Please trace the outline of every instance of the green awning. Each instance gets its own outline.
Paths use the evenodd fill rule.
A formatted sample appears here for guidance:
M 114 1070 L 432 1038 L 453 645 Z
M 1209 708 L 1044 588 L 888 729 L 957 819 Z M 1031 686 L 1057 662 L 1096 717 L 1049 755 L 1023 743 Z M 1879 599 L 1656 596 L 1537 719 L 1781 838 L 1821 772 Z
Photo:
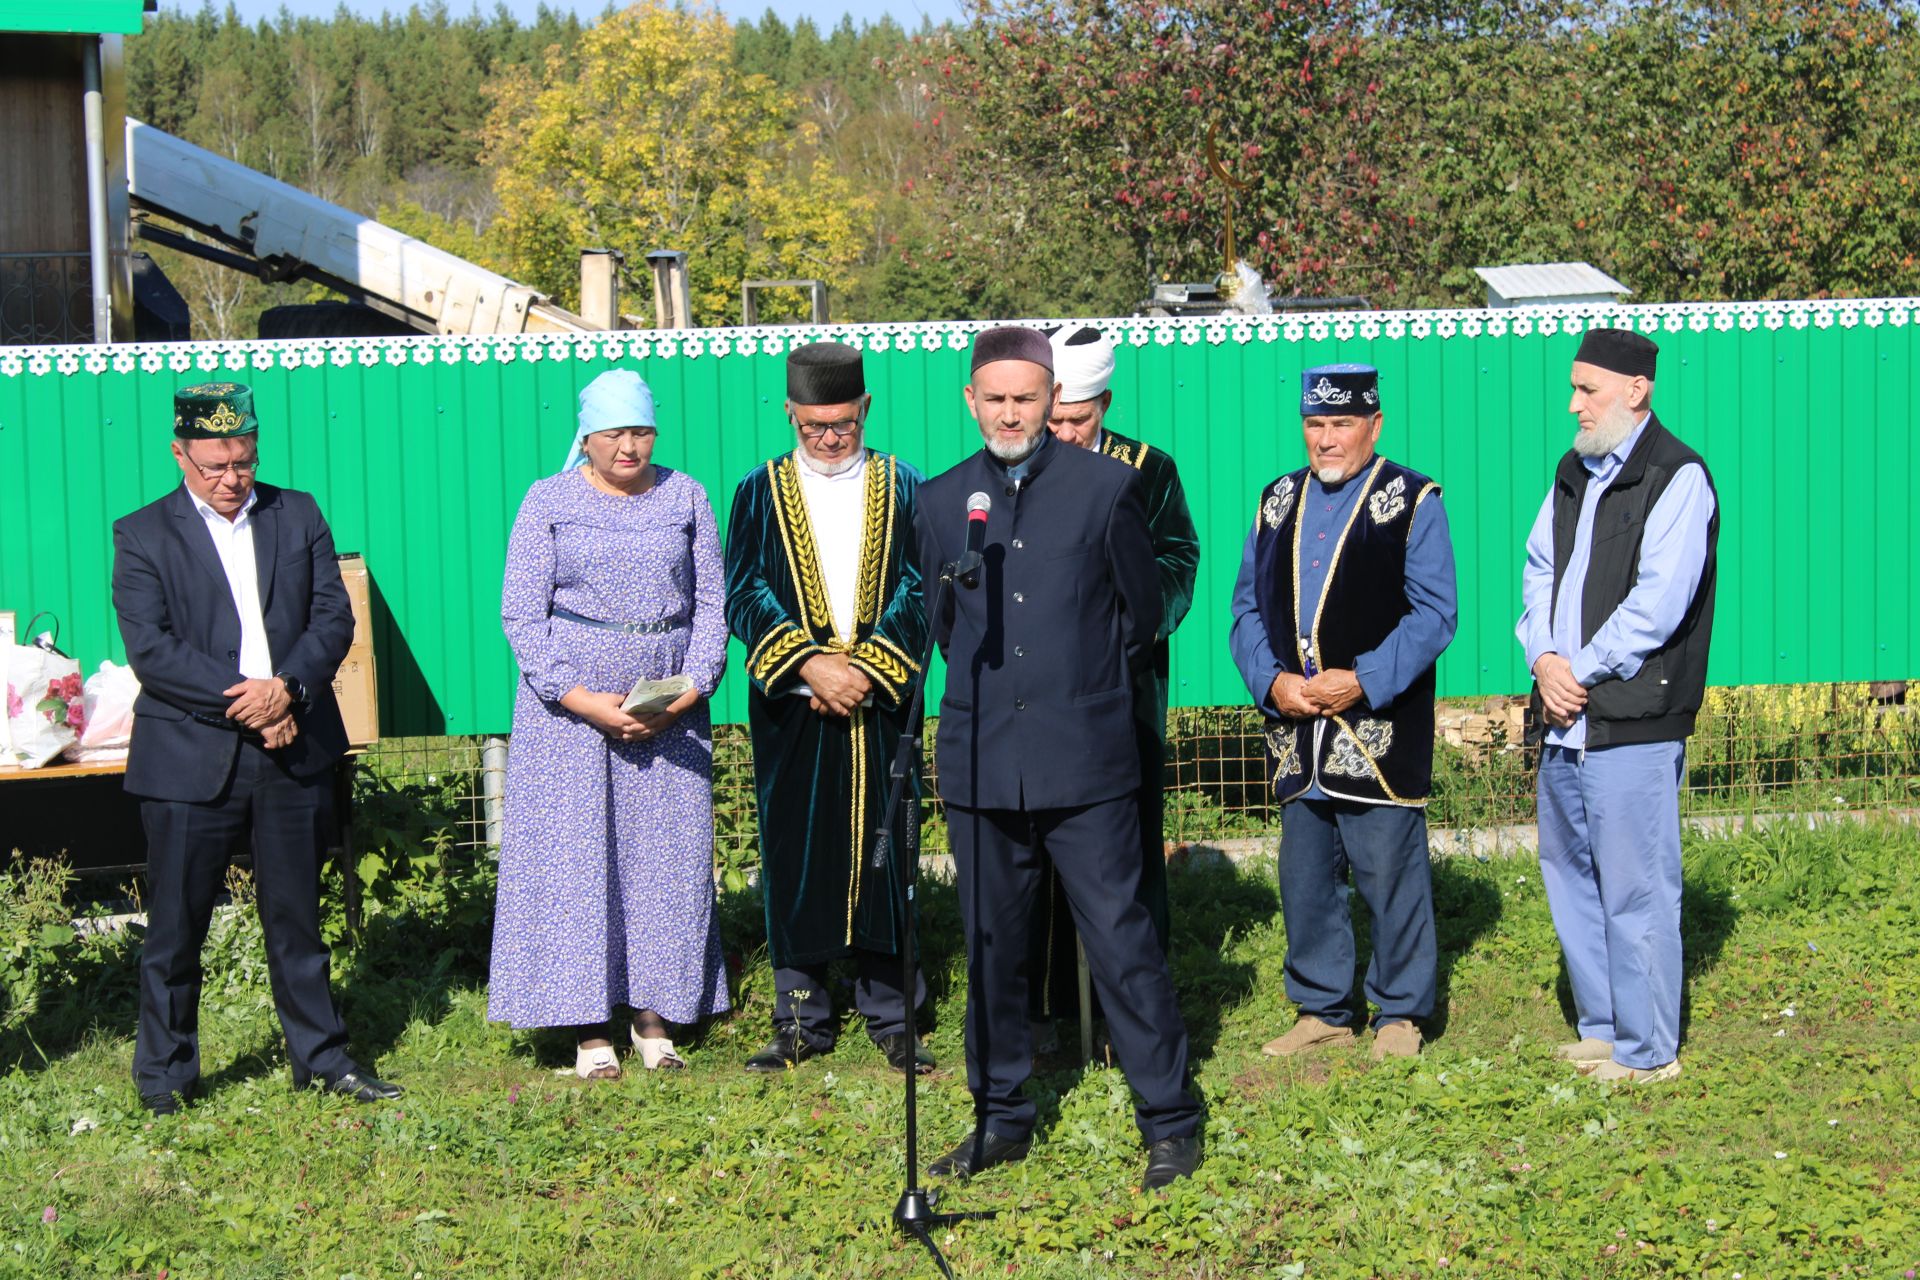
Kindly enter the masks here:
M 52 34 L 94 34 L 105 33 L 136 34 L 141 31 L 143 15 L 147 8 L 146 0 L 60 0 L 57 4 L 43 0 L 0 0 L 0 31 Z

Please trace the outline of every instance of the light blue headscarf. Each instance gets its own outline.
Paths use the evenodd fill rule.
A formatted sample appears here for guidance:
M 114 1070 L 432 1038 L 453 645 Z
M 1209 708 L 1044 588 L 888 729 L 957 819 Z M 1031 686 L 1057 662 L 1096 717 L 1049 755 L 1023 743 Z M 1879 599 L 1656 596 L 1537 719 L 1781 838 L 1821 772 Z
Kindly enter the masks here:
M 601 373 L 579 393 L 578 427 L 562 473 L 575 469 L 584 457 L 584 438 L 596 432 L 639 426 L 657 427 L 653 394 L 643 379 L 631 370 L 616 369 Z

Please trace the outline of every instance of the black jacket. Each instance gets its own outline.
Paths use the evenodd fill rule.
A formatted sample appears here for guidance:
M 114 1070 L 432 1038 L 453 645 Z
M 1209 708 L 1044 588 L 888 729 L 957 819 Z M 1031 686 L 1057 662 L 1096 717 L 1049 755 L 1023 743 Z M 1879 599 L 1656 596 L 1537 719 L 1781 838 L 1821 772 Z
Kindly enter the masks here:
M 1020 485 L 984 449 L 920 487 L 917 540 L 930 603 L 940 565 L 958 559 L 964 549 L 968 496 L 982 491 L 992 498 L 980 585 L 971 590 L 955 586 L 933 624 L 949 666 L 936 740 L 937 791 L 947 803 L 969 808 L 1034 809 L 1071 807 L 1120 797 L 1137 789 L 1142 778 L 1132 725 L 1134 676 L 1150 664 L 1160 612 L 1158 573 L 1147 525 L 1143 486 L 1138 471 L 1116 460 L 1054 442 L 1041 449 Z
M 130 665 L 141 683 L 125 789 L 140 796 L 199 803 L 216 799 L 233 769 L 241 731 L 224 717 L 232 701 L 223 691 L 239 682 L 240 620 L 220 558 L 201 516 L 183 486 L 114 523 L 113 600 Z M 296 777 L 318 774 L 346 751 L 346 735 L 331 683 L 353 640 L 354 622 L 327 525 L 311 495 L 261 483 L 251 516 L 263 614 L 275 670 L 293 675 L 308 693 L 308 707 L 294 711 L 299 733 L 278 757 Z
M 1717 542 L 1720 520 L 1716 491 L 1715 511 L 1709 522 L 1705 560 L 1699 584 L 1679 627 L 1661 648 L 1650 655 L 1632 680 L 1605 680 L 1591 687 L 1586 709 L 1588 746 L 1595 748 L 1635 743 L 1680 740 L 1691 735 L 1704 694 L 1717 584 Z M 1708 472 L 1701 456 L 1670 433 L 1655 414 L 1619 473 L 1599 499 L 1593 520 L 1590 558 L 1581 601 L 1580 642 L 1585 645 L 1627 597 L 1637 580 L 1642 540 L 1648 515 L 1680 468 L 1693 463 Z M 1553 490 L 1554 609 L 1558 607 L 1561 579 L 1570 560 L 1589 474 L 1577 454 L 1568 450 L 1556 468 Z

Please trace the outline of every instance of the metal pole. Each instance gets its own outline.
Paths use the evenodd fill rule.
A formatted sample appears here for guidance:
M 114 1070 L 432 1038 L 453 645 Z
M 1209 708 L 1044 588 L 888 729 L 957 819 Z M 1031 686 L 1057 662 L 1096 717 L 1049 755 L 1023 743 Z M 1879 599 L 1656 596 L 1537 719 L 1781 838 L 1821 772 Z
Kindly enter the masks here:
M 83 52 L 85 152 L 88 194 L 88 213 L 93 339 L 94 344 L 110 344 L 112 333 L 112 301 L 110 279 L 104 112 L 100 46 L 98 36 L 85 41 Z
M 509 749 L 508 738 L 491 736 L 486 739 L 482 754 L 482 790 L 486 840 L 491 856 L 497 858 L 503 835 L 505 780 Z

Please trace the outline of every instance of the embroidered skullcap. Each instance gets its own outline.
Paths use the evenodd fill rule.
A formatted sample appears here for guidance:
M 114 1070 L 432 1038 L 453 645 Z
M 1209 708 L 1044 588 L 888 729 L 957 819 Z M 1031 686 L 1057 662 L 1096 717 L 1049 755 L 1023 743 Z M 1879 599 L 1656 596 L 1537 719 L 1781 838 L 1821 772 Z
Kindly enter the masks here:
M 866 394 L 862 352 L 858 349 L 840 342 L 820 341 L 797 347 L 790 352 L 787 362 L 787 399 L 796 405 L 836 405 L 854 402 Z
M 257 433 L 259 424 L 254 412 L 253 393 L 248 385 L 230 382 L 214 382 L 180 388 L 173 395 L 174 420 L 173 435 L 181 440 L 230 438 Z
M 584 437 L 597 432 L 634 427 L 657 427 L 654 399 L 648 384 L 636 373 L 627 369 L 612 369 L 600 374 L 579 393 L 577 430 L 563 470 L 572 470 L 584 456 Z
M 1097 399 L 1107 390 L 1115 368 L 1114 344 L 1099 329 L 1083 326 L 1064 326 L 1050 336 L 1056 380 L 1061 384 L 1060 403 L 1075 403 Z
M 1342 363 L 1309 368 L 1302 373 L 1301 416 L 1369 416 L 1380 411 L 1377 369 L 1367 364 Z
M 1023 326 L 1005 325 L 984 330 L 976 336 L 969 371 L 976 371 L 984 365 L 1004 360 L 1020 360 L 1038 364 L 1051 374 L 1054 370 L 1053 349 L 1045 335 L 1039 330 Z
M 1584 334 L 1574 361 L 1585 363 L 1630 377 L 1645 377 L 1650 381 L 1654 380 L 1658 346 L 1646 337 L 1627 329 L 1602 327 L 1590 329 Z

